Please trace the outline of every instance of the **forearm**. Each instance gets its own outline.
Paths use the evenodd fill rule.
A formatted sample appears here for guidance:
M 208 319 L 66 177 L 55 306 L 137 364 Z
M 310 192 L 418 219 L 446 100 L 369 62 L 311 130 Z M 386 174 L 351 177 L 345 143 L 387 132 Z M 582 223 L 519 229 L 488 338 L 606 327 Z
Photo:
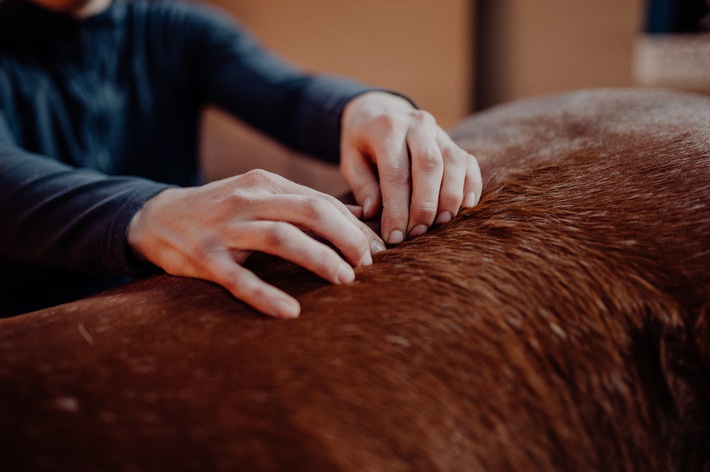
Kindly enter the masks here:
M 302 75 L 271 58 L 261 57 L 252 59 L 258 63 L 252 73 L 265 75 L 254 79 L 239 91 L 235 85 L 214 85 L 210 88 L 216 95 L 214 100 L 217 105 L 242 119 L 249 124 L 294 150 L 332 162 L 338 162 L 341 130 L 340 126 L 342 112 L 348 101 L 369 89 L 357 83 L 334 77 L 322 75 L 314 76 Z M 251 98 L 244 101 L 240 96 L 244 94 Z M 230 76 L 229 72 L 225 72 L 223 76 Z M 224 65 L 229 69 L 233 65 Z
M 113 274 L 132 273 L 137 267 L 131 265 L 126 243 L 126 231 L 132 217 L 145 201 L 164 189 L 165 185 L 137 178 L 112 177 L 86 170 L 78 170 L 43 157 L 23 152 L 17 148 L 5 147 L 0 149 L 0 219 L 5 227 L 0 234 L 0 252 L 3 256 L 24 262 L 80 271 Z
M 339 159 L 340 118 L 347 101 L 371 88 L 357 82 L 334 76 L 306 74 L 262 48 L 251 36 L 224 15 L 206 10 L 197 10 L 186 27 L 181 26 L 186 42 L 182 48 L 198 77 L 198 87 L 204 99 L 237 116 L 245 122 L 295 150 L 334 162 Z

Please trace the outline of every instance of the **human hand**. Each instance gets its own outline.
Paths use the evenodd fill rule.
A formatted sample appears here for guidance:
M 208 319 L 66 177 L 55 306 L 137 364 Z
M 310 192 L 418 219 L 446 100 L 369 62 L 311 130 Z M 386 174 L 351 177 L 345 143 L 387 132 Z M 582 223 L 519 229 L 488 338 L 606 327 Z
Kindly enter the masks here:
M 479 201 L 482 189 L 480 170 L 474 156 L 459 148 L 428 112 L 415 109 L 406 99 L 384 92 L 369 92 L 352 99 L 343 110 L 341 146 L 341 172 L 354 194 L 356 201 L 362 206 L 365 218 L 372 218 L 382 209 L 381 233 L 388 243 L 400 243 L 408 236 L 422 235 L 435 223 L 449 222 L 461 207 L 472 207 Z
M 263 313 L 282 318 L 298 317 L 300 306 L 294 298 L 263 281 L 242 265 L 252 252 L 259 251 L 278 256 L 300 265 L 334 284 L 353 282 L 355 275 L 352 266 L 372 264 L 371 253 L 385 248 L 376 234 L 354 216 L 346 206 L 334 198 L 265 171 L 252 171 L 245 174 L 198 187 L 167 189 L 150 199 L 131 221 L 128 231 L 128 243 L 137 256 L 153 263 L 171 274 L 205 279 L 223 286 L 235 296 Z M 343 258 L 333 249 L 306 233 L 311 232 L 330 242 L 342 253 Z

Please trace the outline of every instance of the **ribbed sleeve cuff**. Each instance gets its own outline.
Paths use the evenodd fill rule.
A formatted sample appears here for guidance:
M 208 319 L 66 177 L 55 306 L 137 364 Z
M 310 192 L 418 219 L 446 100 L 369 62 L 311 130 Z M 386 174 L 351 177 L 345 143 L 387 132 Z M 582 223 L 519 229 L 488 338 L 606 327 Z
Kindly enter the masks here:
M 112 224 L 112 229 L 108 233 L 107 245 L 109 249 L 107 253 L 110 258 L 109 265 L 116 268 L 123 275 L 141 275 L 157 271 L 157 267 L 152 264 L 137 259 L 128 244 L 128 228 L 135 214 L 144 206 L 146 202 L 159 193 L 173 186 L 140 179 L 135 179 L 140 181 L 140 185 L 135 185 L 135 188 L 131 190 L 130 195 L 117 209 Z

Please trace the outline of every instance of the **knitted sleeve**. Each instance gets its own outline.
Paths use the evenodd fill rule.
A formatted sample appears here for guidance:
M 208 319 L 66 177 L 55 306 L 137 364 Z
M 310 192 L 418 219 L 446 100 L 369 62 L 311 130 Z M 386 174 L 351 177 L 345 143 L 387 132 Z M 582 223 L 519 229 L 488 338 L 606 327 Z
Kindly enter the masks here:
M 38 265 L 107 274 L 131 274 L 140 268 L 132 263 L 126 242 L 125 234 L 129 223 L 136 211 L 151 197 L 168 186 L 140 178 L 124 177 L 111 177 L 89 170 L 77 169 L 42 156 L 29 153 L 15 146 L 8 130 L 7 121 L 0 109 L 0 219 L 2 226 L 0 233 L 0 253 L 3 257 Z
M 339 155 L 340 126 L 342 110 L 350 99 L 372 88 L 351 80 L 329 75 L 305 73 L 263 49 L 243 28 L 227 15 L 204 7 L 186 7 L 177 2 L 172 3 L 173 15 L 163 19 L 171 24 L 164 31 L 180 45 L 173 50 L 181 51 L 196 77 L 195 81 L 203 99 L 239 117 L 249 124 L 293 149 L 328 161 L 337 162 Z

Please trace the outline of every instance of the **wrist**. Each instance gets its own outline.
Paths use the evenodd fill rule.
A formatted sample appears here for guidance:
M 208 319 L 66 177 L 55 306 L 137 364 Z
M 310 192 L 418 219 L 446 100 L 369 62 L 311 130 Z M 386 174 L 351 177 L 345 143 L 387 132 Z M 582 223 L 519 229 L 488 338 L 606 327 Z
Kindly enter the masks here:
M 149 225 L 153 218 L 152 216 L 163 203 L 171 198 L 171 194 L 179 189 L 169 188 L 158 193 L 146 201 L 143 205 L 133 216 L 127 228 L 126 237 L 127 245 L 133 259 L 138 262 L 151 262 L 148 252 L 150 246 L 149 239 Z
M 343 110 L 342 119 L 344 125 L 349 116 L 364 108 L 377 107 L 400 107 L 408 109 L 417 108 L 413 101 L 402 95 L 396 93 L 380 90 L 371 90 L 358 95 L 354 97 L 347 102 Z

